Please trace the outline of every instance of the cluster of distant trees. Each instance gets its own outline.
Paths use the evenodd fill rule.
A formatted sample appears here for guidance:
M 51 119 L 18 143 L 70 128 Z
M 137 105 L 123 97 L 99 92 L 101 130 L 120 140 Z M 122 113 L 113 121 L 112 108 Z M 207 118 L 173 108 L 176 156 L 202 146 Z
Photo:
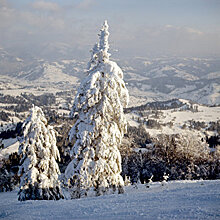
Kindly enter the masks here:
M 5 95 L 1 94 L 0 97 L 0 103 L 10 104 L 7 106 L 5 106 L 4 109 L 9 111 L 18 112 L 22 112 L 29 111 L 29 110 L 33 104 L 37 106 L 50 106 L 54 104 L 55 104 L 56 99 L 53 93 L 48 93 L 37 96 L 27 93 L 23 93 L 19 96 L 16 96 L 16 97 L 8 95 Z M 3 116 L 2 114 L 9 114 L 2 111 L 3 112 L 0 116 L 2 118 L 6 120 L 4 121 L 8 121 L 10 119 L 8 118 Z M 13 104 L 14 105 L 9 105 L 11 104 Z
M 212 121 L 208 123 L 198 121 L 190 120 L 189 123 L 189 127 L 190 129 L 194 129 L 199 130 L 204 129 L 208 131 L 213 131 L 217 132 L 218 135 L 220 135 L 220 120 L 216 121 L 217 122 L 213 121 Z
M 206 136 L 206 141 L 209 145 L 210 148 L 217 148 L 215 147 L 220 146 L 220 135 L 213 135 L 215 136 L 207 137 Z
M 192 120 L 190 120 L 189 123 L 190 124 L 189 127 L 190 129 L 194 129 L 198 130 L 206 128 L 207 126 L 205 122 L 196 121 Z
M 218 135 L 220 135 L 220 120 L 216 121 L 218 122 L 211 121 L 213 122 L 209 122 L 209 125 L 207 129 L 209 131 L 217 131 Z
M 157 138 L 151 138 L 142 126 L 138 128 L 134 127 L 129 127 L 128 132 L 125 138 L 124 144 L 121 148 L 122 162 L 123 171 L 122 175 L 130 177 L 132 183 L 139 181 L 143 183 L 149 179 L 153 174 L 153 181 L 162 181 L 164 173 L 169 174 L 169 180 L 184 179 L 215 179 L 220 178 L 220 145 L 216 144 L 214 151 L 211 151 L 210 148 L 206 148 L 204 144 L 199 140 L 195 140 L 191 137 L 187 137 L 182 135 L 161 135 Z M 207 140 L 211 143 L 214 139 L 212 138 Z M 139 151 L 133 150 L 139 147 Z
M 0 139 L 4 139 L 15 138 L 22 135 L 22 129 L 21 131 L 22 122 L 18 122 L 20 123 L 17 123 L 14 129 L 9 129 L 5 130 L 0 133 Z
M 132 111 L 139 111 L 141 112 L 147 110 L 166 110 L 170 109 L 179 108 L 183 106 L 185 104 L 181 102 L 177 99 L 173 99 L 173 100 L 166 101 L 160 102 L 162 101 L 158 102 L 150 102 L 146 104 L 139 106 L 132 107 L 128 108 L 125 109 L 125 113 L 128 113 Z
M 0 120 L 3 121 L 9 121 L 10 117 L 9 119 L 9 114 L 3 111 L 1 111 L 0 114 Z
M 20 159 L 21 159 L 17 153 L 12 153 L 9 157 L 8 159 L 4 159 L 3 161 L 0 161 L 0 192 L 10 191 L 14 189 L 17 184 L 18 186 L 19 180 L 19 178 L 17 174 L 18 172 L 19 167 L 19 163 Z

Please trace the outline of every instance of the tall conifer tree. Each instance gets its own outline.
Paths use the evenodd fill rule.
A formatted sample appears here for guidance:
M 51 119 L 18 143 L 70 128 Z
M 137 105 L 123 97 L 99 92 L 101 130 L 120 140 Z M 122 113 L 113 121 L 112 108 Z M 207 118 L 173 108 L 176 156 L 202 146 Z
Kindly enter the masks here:
M 127 129 L 127 123 L 122 109 L 127 106 L 129 98 L 128 91 L 123 80 L 123 73 L 119 66 L 114 62 L 109 60 L 110 54 L 108 51 L 109 47 L 108 39 L 109 35 L 107 21 L 105 21 L 101 30 L 99 37 L 99 43 L 95 44 L 91 54 L 91 59 L 89 63 L 88 75 L 81 84 L 76 95 L 71 115 L 77 114 L 77 120 L 75 124 L 72 128 L 69 134 L 70 139 L 74 144 L 72 151 L 72 159 L 65 172 L 66 179 L 70 179 L 73 184 L 73 198 L 78 198 L 85 195 L 91 187 L 96 190 L 98 196 L 110 188 L 119 189 L 119 193 L 123 191 L 123 187 L 124 183 L 121 174 L 121 156 L 118 147 L 120 146 L 123 136 Z

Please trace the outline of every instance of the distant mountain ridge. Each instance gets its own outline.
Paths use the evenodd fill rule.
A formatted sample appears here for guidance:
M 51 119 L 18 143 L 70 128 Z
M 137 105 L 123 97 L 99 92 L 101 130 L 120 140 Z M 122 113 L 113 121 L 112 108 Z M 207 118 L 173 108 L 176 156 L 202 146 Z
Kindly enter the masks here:
M 167 100 L 178 98 L 189 99 L 199 103 L 211 105 L 220 104 L 220 58 L 181 58 L 177 57 L 171 58 L 158 58 L 156 59 L 140 58 L 141 57 L 117 61 L 123 70 L 125 79 L 132 101 L 130 106 L 134 106 L 142 103 Z M 7 84 L 10 78 L 12 84 L 19 81 L 22 84 L 31 82 L 44 87 L 51 86 L 55 88 L 58 87 L 63 90 L 71 88 L 69 86 L 78 84 L 81 79 L 83 79 L 86 73 L 86 62 L 72 59 L 68 60 L 59 60 L 55 62 L 37 59 L 30 61 L 23 60 L 9 53 L 1 48 L 0 51 L 0 81 L 4 86 L 4 80 L 7 79 Z
M 220 58 L 205 59 L 201 58 L 165 58 L 157 59 L 137 58 L 122 63 L 123 69 L 125 73 L 125 78 L 128 83 L 129 87 L 128 87 L 131 91 L 136 88 L 148 98 L 148 101 L 159 100 L 166 100 L 176 98 L 190 99 L 203 104 L 220 104 Z

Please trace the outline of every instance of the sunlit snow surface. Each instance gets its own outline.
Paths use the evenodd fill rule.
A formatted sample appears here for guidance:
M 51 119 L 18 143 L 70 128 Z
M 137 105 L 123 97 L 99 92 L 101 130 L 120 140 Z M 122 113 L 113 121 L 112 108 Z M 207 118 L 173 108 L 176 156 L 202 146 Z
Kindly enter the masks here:
M 145 185 L 138 185 L 138 190 L 132 186 L 126 187 L 126 194 L 117 195 L 119 194 L 70 200 L 48 201 L 33 201 L 19 202 L 17 199 L 17 191 L 4 193 L 0 193 L 0 218 L 5 219 L 63 219 L 127 219 L 125 220 L 132 219 L 220 219 L 220 180 L 210 181 L 179 181 L 169 182 L 164 187 L 159 183 L 152 183 L 151 187 L 146 189 Z

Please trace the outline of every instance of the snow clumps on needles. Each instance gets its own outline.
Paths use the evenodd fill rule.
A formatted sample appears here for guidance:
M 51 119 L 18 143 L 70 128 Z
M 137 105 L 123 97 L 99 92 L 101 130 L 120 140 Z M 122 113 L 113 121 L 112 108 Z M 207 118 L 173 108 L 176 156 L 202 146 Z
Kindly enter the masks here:
M 56 145 L 56 141 L 55 132 L 52 126 L 47 125 L 47 121 L 40 107 L 34 106 L 32 107 L 30 115 L 26 120 L 23 125 L 23 136 L 21 140 L 20 139 L 19 153 L 22 157 L 21 162 L 20 160 L 21 165 L 19 170 L 20 180 L 20 189 L 18 193 L 18 200 L 22 201 L 27 200 L 57 200 L 63 198 L 58 179 L 60 172 L 58 165 L 56 161 L 60 159 L 59 151 Z
M 109 45 L 108 40 L 109 34 L 107 21 L 105 21 L 102 27 L 99 37 L 99 43 L 96 43 L 91 53 L 91 59 L 88 64 L 88 76 L 82 82 L 78 90 L 70 116 L 74 116 L 78 119 L 68 134 L 73 145 L 72 152 L 72 160 L 69 164 L 65 172 L 65 177 L 70 180 L 72 189 L 72 198 L 79 198 L 87 195 L 88 191 L 93 188 L 97 195 L 101 195 L 111 190 L 115 191 L 117 188 L 119 193 L 123 192 L 124 181 L 121 175 L 121 156 L 118 148 L 127 129 L 127 123 L 122 108 L 127 107 L 129 99 L 128 91 L 123 80 L 123 73 L 120 67 L 114 62 L 109 60 L 110 53 L 108 53 Z

